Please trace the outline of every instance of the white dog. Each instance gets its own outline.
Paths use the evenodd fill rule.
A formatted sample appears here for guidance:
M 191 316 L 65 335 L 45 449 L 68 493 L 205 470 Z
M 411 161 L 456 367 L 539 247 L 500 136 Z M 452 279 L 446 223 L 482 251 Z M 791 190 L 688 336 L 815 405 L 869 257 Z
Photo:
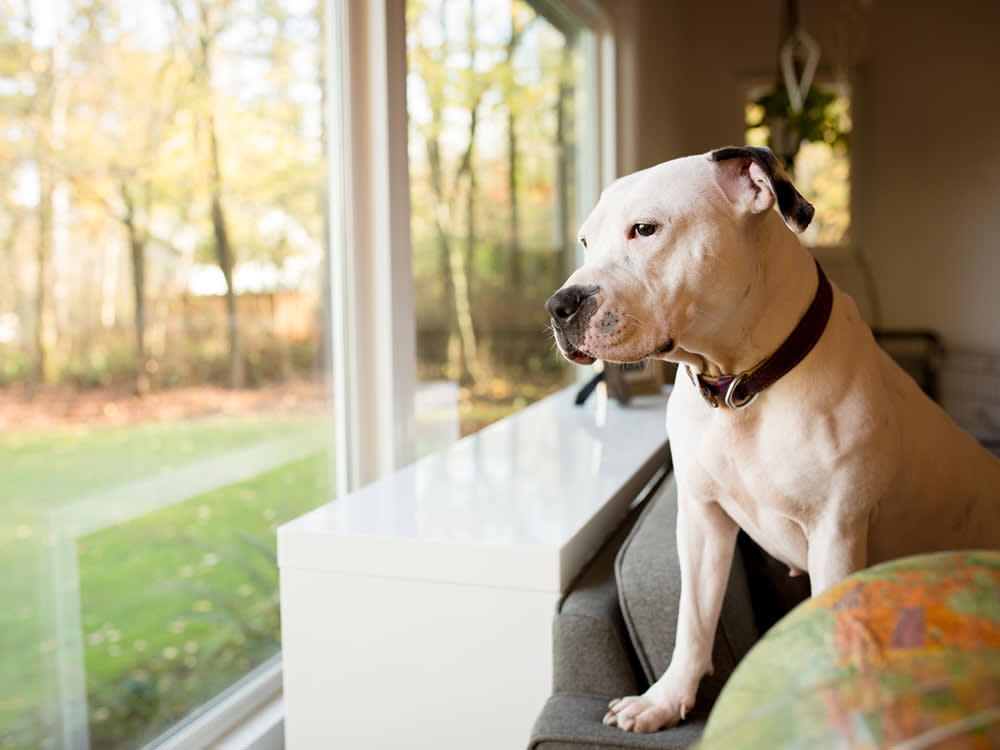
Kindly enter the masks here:
M 678 487 L 677 544 L 682 575 L 675 650 L 669 668 L 643 695 L 614 700 L 604 722 L 630 731 L 651 732 L 677 723 L 692 708 L 699 682 L 711 669 L 711 650 L 739 527 L 795 574 L 808 570 L 814 594 L 867 565 L 910 554 L 953 549 L 1000 548 L 1000 462 L 953 422 L 878 345 L 850 297 L 830 284 L 794 234 L 806 228 L 814 213 L 767 148 L 729 148 L 674 160 L 623 178 L 609 186 L 579 232 L 587 260 L 546 304 L 561 353 L 573 363 L 666 359 L 681 364 L 666 416 Z

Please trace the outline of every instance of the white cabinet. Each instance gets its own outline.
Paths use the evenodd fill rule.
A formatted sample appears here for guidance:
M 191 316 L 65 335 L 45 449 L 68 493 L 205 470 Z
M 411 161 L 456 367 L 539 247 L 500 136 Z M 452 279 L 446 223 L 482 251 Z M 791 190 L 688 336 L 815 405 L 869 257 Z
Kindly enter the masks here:
M 666 458 L 665 397 L 637 398 L 626 408 L 595 395 L 583 408 L 573 405 L 574 389 L 568 389 L 379 481 L 282 526 L 278 533 L 281 596 L 286 746 L 289 750 L 384 748 L 504 748 L 524 748 L 534 719 L 551 690 L 551 619 L 559 596 L 622 517 L 645 483 Z

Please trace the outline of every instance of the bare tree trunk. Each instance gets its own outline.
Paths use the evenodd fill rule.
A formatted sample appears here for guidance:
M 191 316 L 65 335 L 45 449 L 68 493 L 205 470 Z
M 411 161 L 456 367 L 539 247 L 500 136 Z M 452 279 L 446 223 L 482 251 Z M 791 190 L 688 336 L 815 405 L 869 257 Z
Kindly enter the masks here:
M 567 137 L 567 102 L 572 96 L 571 85 L 565 77 L 570 64 L 571 53 L 568 47 L 563 51 L 564 63 L 561 73 L 557 99 L 556 126 L 557 159 L 556 170 L 556 214 L 554 218 L 558 248 L 558 265 L 552 282 L 558 285 L 574 266 L 573 249 L 574 245 L 568 240 L 569 232 L 570 202 L 569 188 L 570 184 L 570 152 L 572 146 Z
M 449 255 L 449 266 L 453 289 L 457 327 L 462 355 L 464 373 L 471 382 L 482 382 L 484 378 L 483 368 L 480 361 L 471 304 L 469 277 L 471 249 L 475 242 L 475 213 L 476 185 L 473 162 L 474 146 L 478 119 L 477 114 L 482 95 L 482 90 L 475 97 L 470 113 L 469 138 L 467 147 L 460 161 L 455 180 L 455 202 L 459 198 L 461 184 L 466 183 L 466 243 L 467 253 L 463 255 L 459 248 L 452 243 Z
M 48 342 L 51 336 L 49 314 L 47 310 L 48 272 L 48 258 L 51 246 L 52 235 L 53 189 L 50 171 L 45 158 L 39 158 L 39 200 L 37 212 L 38 230 L 36 255 L 34 354 L 35 356 L 33 381 L 40 384 L 48 380 Z
M 58 123 L 60 108 L 66 106 L 59 92 L 60 76 L 63 68 L 62 41 L 58 39 L 47 55 L 46 66 L 36 81 L 39 90 L 36 98 L 40 105 L 38 113 L 43 126 L 38 129 L 35 158 L 38 169 L 39 193 L 37 217 L 36 276 L 35 283 L 34 382 L 40 384 L 48 381 L 53 377 L 51 356 L 56 339 L 56 325 L 54 303 L 59 300 L 55 293 L 51 294 L 50 264 L 54 256 L 57 178 L 52 169 L 53 154 L 57 142 L 65 135 Z M 29 16 L 29 27 L 35 23 Z
M 508 191 L 508 199 L 510 206 L 509 263 L 508 277 L 513 288 L 521 288 L 523 271 L 520 235 L 520 217 L 518 193 L 518 157 L 517 118 L 513 98 L 513 87 L 509 87 L 505 94 L 508 112 L 507 123 Z M 511 35 L 506 45 L 506 63 L 512 66 L 515 53 L 524 30 L 518 28 L 516 21 L 516 11 L 512 2 L 511 9 Z
M 120 192 L 125 208 L 123 220 L 128 235 L 133 285 L 135 344 L 136 348 L 135 361 L 135 392 L 141 394 L 148 391 L 149 384 L 145 369 L 147 357 L 146 351 L 146 239 L 137 224 L 136 211 L 133 197 L 129 191 L 127 184 L 121 183 Z
M 229 361 L 228 366 L 228 386 L 233 389 L 245 386 L 246 375 L 241 345 L 240 327 L 233 281 L 235 258 L 228 232 L 222 200 L 223 183 L 220 163 L 217 127 L 210 97 L 206 109 L 201 117 L 195 119 L 195 128 L 202 124 L 207 131 L 209 150 L 210 213 L 217 261 L 226 283 L 225 299 L 227 318 Z M 199 20 L 200 24 L 197 49 L 192 51 L 193 77 L 208 93 L 211 89 L 211 47 L 223 26 L 212 22 L 210 8 L 203 0 L 198 5 Z M 178 0 L 171 0 L 179 17 L 185 16 Z
M 516 116 L 513 108 L 508 108 L 508 199 L 510 204 L 509 273 L 510 286 L 517 289 L 522 288 L 522 251 L 520 237 L 520 218 L 518 194 L 518 150 L 516 127 Z
M 443 168 L 441 163 L 440 146 L 436 136 L 439 130 L 435 127 L 435 133 L 426 137 L 426 147 L 431 176 L 431 187 L 435 200 L 434 223 L 438 239 L 439 255 L 444 282 L 447 305 L 446 316 L 448 377 L 462 381 L 469 377 L 465 359 L 461 352 L 458 316 L 458 293 L 456 289 L 456 271 L 448 228 L 452 221 L 445 194 Z M 452 349 L 457 350 L 457 355 L 452 356 Z
M 449 334 L 448 359 L 453 371 L 452 375 L 463 383 L 482 381 L 483 373 L 480 365 L 474 323 L 472 315 L 469 276 L 470 248 L 475 240 L 474 208 L 475 204 L 475 183 L 472 167 L 472 160 L 479 104 L 486 89 L 482 86 L 470 93 L 470 124 L 468 144 L 456 170 L 451 201 L 458 206 L 462 182 L 467 186 L 466 205 L 468 212 L 466 230 L 466 254 L 450 239 L 457 212 L 452 210 L 445 186 L 440 145 L 443 102 L 431 100 L 432 116 L 431 130 L 425 139 L 431 175 L 432 190 L 435 200 L 434 219 L 438 237 L 442 264 L 446 270 L 445 287 L 452 304 L 449 311 Z M 474 4 L 469 15 L 470 34 L 474 32 Z M 470 36 L 470 56 L 475 57 L 474 37 Z M 443 12 L 440 18 L 443 36 L 447 38 Z
M 455 297 L 462 348 L 469 376 L 473 382 L 483 382 L 485 374 L 480 355 L 472 312 L 470 274 L 477 237 L 476 224 L 476 206 L 478 194 L 478 187 L 473 163 L 475 138 L 478 119 L 478 105 L 482 95 L 476 97 L 474 106 L 470 114 L 469 137 L 469 144 L 461 164 L 460 173 L 466 180 L 466 232 L 464 256 L 456 250 L 451 255 L 452 271 L 455 287 Z
M 229 370 L 229 388 L 240 388 L 244 386 L 246 376 L 240 341 L 240 328 L 233 279 L 235 261 L 228 234 L 221 196 L 222 182 L 215 122 L 213 114 L 208 114 L 206 120 L 209 138 L 211 162 L 211 213 L 217 260 L 226 282 L 226 292 L 225 297 L 228 326 Z

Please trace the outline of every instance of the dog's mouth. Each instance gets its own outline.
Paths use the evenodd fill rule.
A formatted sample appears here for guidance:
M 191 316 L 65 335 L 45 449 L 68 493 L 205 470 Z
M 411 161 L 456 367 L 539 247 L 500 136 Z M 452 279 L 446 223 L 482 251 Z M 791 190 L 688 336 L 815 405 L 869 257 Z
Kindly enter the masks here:
M 667 339 L 665 343 L 654 353 L 657 355 L 664 355 L 670 353 L 674 349 L 676 345 L 675 341 L 672 337 Z
M 564 357 L 572 363 L 580 365 L 589 365 L 594 363 L 598 358 L 575 347 L 566 340 L 561 343 L 561 349 Z M 621 361 L 640 361 L 649 357 L 654 357 L 668 354 L 676 348 L 676 344 L 674 338 L 668 338 L 664 344 L 654 351 L 647 355 L 635 359 L 623 360 Z
M 552 329 L 555 339 L 557 345 L 564 358 L 575 364 L 582 365 L 589 365 L 594 363 L 598 358 L 583 351 L 573 344 L 571 340 L 571 334 L 558 325 L 553 319 Z M 578 337 L 572 336 L 573 339 Z
M 566 343 L 563 353 L 564 357 L 575 364 L 582 365 L 588 365 L 593 364 L 596 360 L 596 358 Z

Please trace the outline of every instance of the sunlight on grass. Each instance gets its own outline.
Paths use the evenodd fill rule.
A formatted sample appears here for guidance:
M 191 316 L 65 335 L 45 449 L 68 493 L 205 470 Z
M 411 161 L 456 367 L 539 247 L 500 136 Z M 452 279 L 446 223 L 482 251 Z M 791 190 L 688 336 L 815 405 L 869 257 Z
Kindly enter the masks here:
M 323 452 L 79 538 L 76 544 L 82 631 L 92 748 L 124 748 L 154 736 L 277 652 L 280 642 L 275 536 L 278 524 L 331 499 L 330 460 Z M 0 527 L 0 564 L 21 574 L 0 579 L 0 593 L 13 605 L 0 610 L 3 643 L 0 682 L 0 747 L 37 747 L 49 696 L 44 665 L 55 655 L 49 632 L 51 571 L 46 543 L 49 513 L 81 495 L 81 488 L 113 487 L 146 473 L 154 473 L 315 425 L 317 420 L 220 418 L 171 424 L 0 435 L 0 486 L 7 488 L 0 501 L 8 517 Z
M 157 732 L 232 683 L 279 649 L 278 580 L 274 554 L 276 525 L 328 499 L 327 456 L 317 455 L 243 483 L 233 485 L 83 538 L 78 543 L 83 626 L 88 638 L 85 655 L 93 736 L 102 737 L 101 747 L 133 738 L 136 731 Z

